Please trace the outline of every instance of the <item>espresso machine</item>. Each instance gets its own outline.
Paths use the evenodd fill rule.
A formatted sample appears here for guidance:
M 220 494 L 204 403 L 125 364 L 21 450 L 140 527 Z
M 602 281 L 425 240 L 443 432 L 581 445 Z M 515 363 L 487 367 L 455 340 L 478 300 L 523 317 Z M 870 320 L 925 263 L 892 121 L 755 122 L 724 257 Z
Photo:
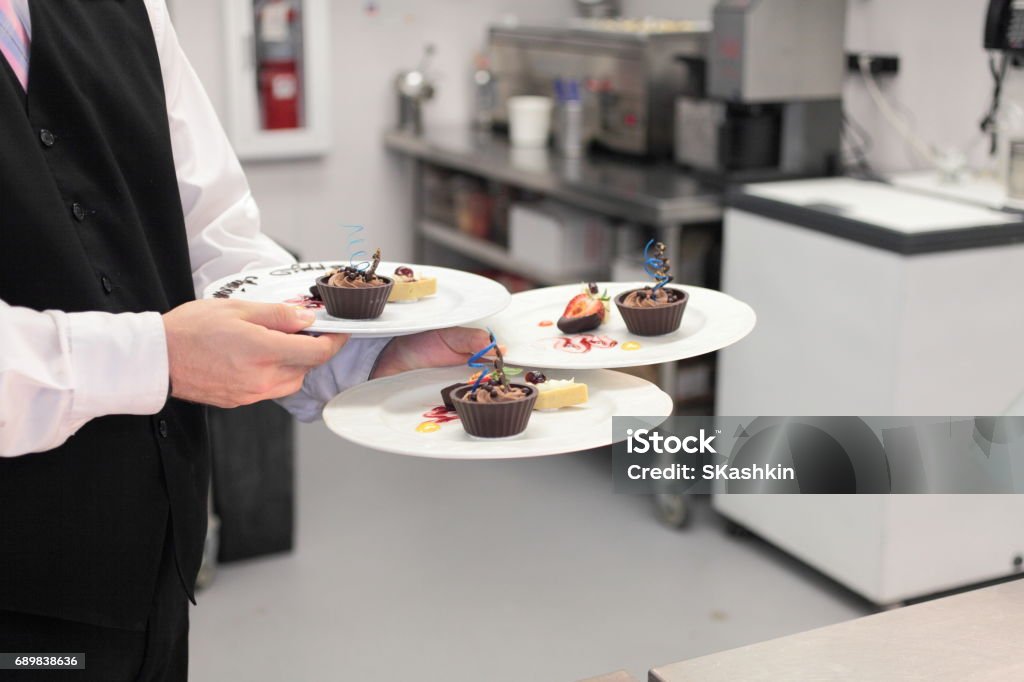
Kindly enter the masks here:
M 674 144 L 676 162 L 698 171 L 736 181 L 829 175 L 838 171 L 842 122 L 842 87 L 845 68 L 844 43 L 846 0 L 719 0 L 713 11 L 713 24 L 704 61 L 705 85 L 700 95 L 682 94 L 676 99 Z

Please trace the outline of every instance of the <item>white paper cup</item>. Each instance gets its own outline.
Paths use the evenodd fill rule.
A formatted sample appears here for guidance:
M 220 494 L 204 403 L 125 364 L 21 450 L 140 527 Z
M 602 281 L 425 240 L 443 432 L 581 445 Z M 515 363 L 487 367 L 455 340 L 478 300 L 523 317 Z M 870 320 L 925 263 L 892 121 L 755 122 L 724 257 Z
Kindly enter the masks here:
M 509 98 L 507 103 L 509 116 L 510 136 L 512 145 L 517 147 L 532 148 L 543 147 L 547 145 L 551 122 L 552 102 L 551 98 L 540 96 L 517 96 Z

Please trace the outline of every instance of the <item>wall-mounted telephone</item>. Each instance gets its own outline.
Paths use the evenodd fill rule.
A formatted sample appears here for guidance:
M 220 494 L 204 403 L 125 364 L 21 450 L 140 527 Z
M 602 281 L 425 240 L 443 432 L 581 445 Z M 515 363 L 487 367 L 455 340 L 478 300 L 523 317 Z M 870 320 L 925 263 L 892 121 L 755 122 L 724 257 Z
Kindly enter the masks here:
M 998 50 L 1007 52 L 1024 53 L 1024 0 L 990 0 L 987 15 L 984 34 L 984 48 L 991 50 Z
M 1024 0 L 990 0 L 986 20 L 984 34 L 984 46 L 986 50 L 1002 52 L 998 56 L 990 52 L 989 57 L 989 69 L 994 82 L 991 103 L 987 112 L 980 124 L 981 131 L 990 137 L 990 155 L 995 156 L 998 150 L 999 130 L 997 124 L 1004 81 L 1009 65 L 1020 66 L 1024 57 Z

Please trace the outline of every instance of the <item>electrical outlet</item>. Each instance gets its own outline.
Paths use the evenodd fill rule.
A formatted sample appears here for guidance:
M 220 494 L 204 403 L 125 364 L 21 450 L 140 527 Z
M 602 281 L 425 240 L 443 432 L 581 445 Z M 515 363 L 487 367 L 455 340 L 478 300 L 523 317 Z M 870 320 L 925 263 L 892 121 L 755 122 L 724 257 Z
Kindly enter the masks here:
M 847 54 L 847 71 L 855 73 L 860 73 L 860 60 L 863 55 L 871 59 L 869 70 L 874 76 L 884 75 L 896 75 L 899 71 L 899 57 L 895 55 L 870 54 L 855 52 L 851 52 Z

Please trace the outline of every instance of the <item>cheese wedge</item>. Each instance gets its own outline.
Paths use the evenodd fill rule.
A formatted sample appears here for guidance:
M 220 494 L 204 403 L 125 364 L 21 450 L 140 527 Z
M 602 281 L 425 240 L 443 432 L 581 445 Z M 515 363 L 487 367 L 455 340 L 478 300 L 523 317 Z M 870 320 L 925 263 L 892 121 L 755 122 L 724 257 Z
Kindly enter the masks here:
M 413 301 L 436 294 L 437 290 L 437 279 L 432 277 L 425 277 L 411 281 L 405 281 L 396 277 L 394 281 L 392 289 L 389 295 L 388 302 L 400 302 Z
M 534 386 L 538 389 L 538 397 L 534 407 L 535 410 L 552 410 L 582 404 L 588 402 L 588 389 L 586 384 L 578 383 L 571 379 L 569 380 L 549 380 Z

